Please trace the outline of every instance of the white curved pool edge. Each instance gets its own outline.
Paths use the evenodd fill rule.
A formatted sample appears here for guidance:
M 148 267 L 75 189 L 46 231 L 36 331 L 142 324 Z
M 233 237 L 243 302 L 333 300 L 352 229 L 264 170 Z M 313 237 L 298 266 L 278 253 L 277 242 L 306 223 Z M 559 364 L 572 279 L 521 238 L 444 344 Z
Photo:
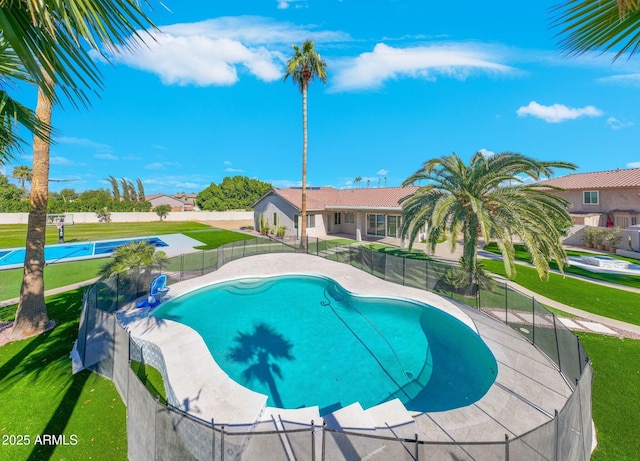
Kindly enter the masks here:
M 171 297 L 180 296 L 210 284 L 245 277 L 278 275 L 298 271 L 308 273 L 325 274 L 356 294 L 366 293 L 392 295 L 399 293 L 402 298 L 412 297 L 450 313 L 480 334 L 498 361 L 498 374 L 495 383 L 481 400 L 472 405 L 454 410 L 425 414 L 411 412 L 422 437 L 439 439 L 443 437 L 458 436 L 475 427 L 474 436 L 468 439 L 498 440 L 504 435 L 505 426 L 516 433 L 523 433 L 547 421 L 548 417 L 537 411 L 531 412 L 531 407 L 509 391 L 521 388 L 524 398 L 552 414 L 554 408 L 561 408 L 570 390 L 552 363 L 523 338 L 506 326 L 478 312 L 470 311 L 468 315 L 448 300 L 432 293 L 383 281 L 369 274 L 344 264 L 306 255 L 278 254 L 252 256 L 229 263 L 216 272 L 171 286 Z M 321 421 L 317 407 L 289 410 L 266 407 L 266 396 L 249 390 L 229 378 L 217 365 L 199 334 L 190 328 L 175 322 L 144 316 L 144 311 L 133 308 L 119 315 L 122 324 L 136 337 L 153 342 L 160 348 L 164 356 L 171 387 L 179 402 L 187 402 L 188 408 L 181 404 L 183 409 L 204 420 L 230 424 L 247 424 L 257 420 L 265 422 L 296 421 L 301 424 L 309 424 L 311 419 L 317 422 Z M 477 329 L 472 317 L 479 323 Z M 524 366 L 527 372 L 517 370 Z
M 456 318 L 477 333 L 476 326 L 469 316 L 451 301 L 436 294 L 416 288 L 401 285 L 383 280 L 348 265 L 310 255 L 302 254 L 291 255 L 292 254 L 266 254 L 247 257 L 228 263 L 219 270 L 195 279 L 187 280 L 171 286 L 171 299 L 182 296 L 214 283 L 218 283 L 245 278 L 260 278 L 284 275 L 306 275 L 326 277 L 338 283 L 344 289 L 357 296 L 401 299 L 411 302 L 419 301 L 437 308 Z M 252 261 L 249 265 L 240 263 L 248 260 Z

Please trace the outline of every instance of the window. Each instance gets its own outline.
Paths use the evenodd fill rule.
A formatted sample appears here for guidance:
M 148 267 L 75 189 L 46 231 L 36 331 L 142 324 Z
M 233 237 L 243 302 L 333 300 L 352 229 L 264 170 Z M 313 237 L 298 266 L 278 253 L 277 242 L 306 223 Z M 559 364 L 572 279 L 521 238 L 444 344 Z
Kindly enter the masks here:
M 396 216 L 387 216 L 387 236 L 392 237 L 398 237 L 397 233 L 398 231 L 398 217 Z
M 386 220 L 386 215 L 367 214 L 367 235 L 383 236 L 382 237 L 386 236 L 385 228 Z
M 637 216 L 632 216 L 631 219 L 631 224 L 632 226 L 637 225 Z
M 336 225 L 340 225 L 341 223 L 341 214 L 340 212 L 336 212 L 335 214 L 334 212 L 334 224 Z
M 615 226 L 624 229 L 628 227 L 629 227 L 629 217 L 627 216 L 614 216 Z
M 315 226 L 315 214 L 311 215 L 307 214 L 306 228 L 314 228 Z M 299 215 L 294 215 L 294 228 L 298 230 L 299 224 L 298 225 L 299 220 Z
M 353 212 L 346 212 L 345 215 L 345 223 L 350 224 L 356 223 L 355 222 L 355 213 Z
M 598 191 L 585 191 L 583 195 L 583 203 L 586 204 L 598 204 L 599 202 L 599 195 Z
M 276 226 L 278 225 L 278 220 L 277 213 L 274 212 L 273 215 L 273 225 Z

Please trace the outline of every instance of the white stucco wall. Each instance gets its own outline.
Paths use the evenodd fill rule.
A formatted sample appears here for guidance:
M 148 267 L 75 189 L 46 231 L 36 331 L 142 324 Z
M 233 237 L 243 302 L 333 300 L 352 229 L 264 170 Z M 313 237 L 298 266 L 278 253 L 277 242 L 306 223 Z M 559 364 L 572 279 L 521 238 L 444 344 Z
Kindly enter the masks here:
M 220 212 L 192 211 L 190 212 L 170 212 L 164 220 L 173 222 L 186 221 L 248 221 L 253 220 L 253 212 L 249 211 L 235 212 Z M 159 221 L 158 215 L 154 212 L 111 212 L 111 222 L 146 222 Z M 0 213 L 0 224 L 27 224 L 28 220 L 28 213 Z M 72 214 L 75 223 L 98 223 L 99 221 L 94 212 L 73 212 Z

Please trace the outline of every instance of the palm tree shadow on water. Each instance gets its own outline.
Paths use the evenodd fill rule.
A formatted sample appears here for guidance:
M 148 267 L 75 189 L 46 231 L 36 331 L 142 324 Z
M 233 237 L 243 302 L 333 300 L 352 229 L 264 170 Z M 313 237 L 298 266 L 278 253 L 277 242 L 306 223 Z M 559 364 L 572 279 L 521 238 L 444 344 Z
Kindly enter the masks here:
M 234 340 L 238 344 L 229 351 L 228 357 L 232 360 L 239 363 L 247 363 L 248 367 L 242 373 L 245 382 L 250 382 L 254 379 L 268 386 L 272 398 L 276 407 L 283 408 L 283 403 L 276 384 L 275 376 L 283 380 L 281 368 L 275 361 L 295 359 L 291 352 L 293 344 L 269 325 L 265 323 L 259 323 L 249 332 L 238 332 Z

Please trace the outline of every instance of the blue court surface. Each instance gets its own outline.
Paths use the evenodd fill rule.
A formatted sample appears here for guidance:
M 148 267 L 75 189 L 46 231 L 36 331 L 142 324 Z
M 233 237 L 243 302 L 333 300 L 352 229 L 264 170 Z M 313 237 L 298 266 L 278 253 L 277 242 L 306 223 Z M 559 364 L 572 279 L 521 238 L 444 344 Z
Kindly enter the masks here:
M 170 245 L 159 237 L 143 237 L 137 238 L 101 241 L 50 245 L 45 246 L 45 262 L 48 264 L 76 260 L 97 258 L 109 256 L 116 248 L 127 244 L 133 242 L 145 241 L 161 249 Z M 15 248 L 13 249 L 0 249 L 0 270 L 18 267 L 24 265 L 25 252 L 25 248 Z

